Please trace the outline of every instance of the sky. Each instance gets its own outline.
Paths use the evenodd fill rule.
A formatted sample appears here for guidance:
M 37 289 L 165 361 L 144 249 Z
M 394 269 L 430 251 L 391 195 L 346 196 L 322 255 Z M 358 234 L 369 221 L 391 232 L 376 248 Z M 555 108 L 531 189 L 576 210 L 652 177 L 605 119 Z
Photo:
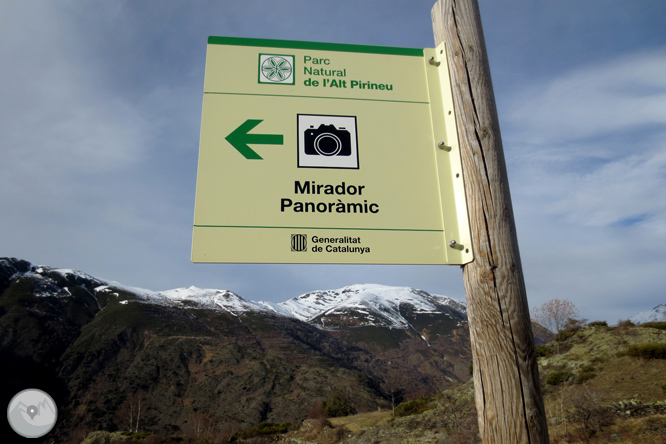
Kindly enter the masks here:
M 459 266 L 192 264 L 190 257 L 207 36 L 228 36 L 421 48 L 434 47 L 430 12 L 435 0 L 294 0 L 100 1 L 2 0 L 0 10 L 0 256 L 17 257 L 36 264 L 77 269 L 97 277 L 157 291 L 192 285 L 230 290 L 249 300 L 280 302 L 310 291 L 366 283 L 413 287 L 458 299 L 465 299 L 462 274 Z M 532 309 L 556 297 L 574 302 L 582 319 L 616 322 L 666 302 L 666 26 L 666 3 L 661 0 L 560 0 L 556 2 L 479 0 L 498 110 L 529 303 Z

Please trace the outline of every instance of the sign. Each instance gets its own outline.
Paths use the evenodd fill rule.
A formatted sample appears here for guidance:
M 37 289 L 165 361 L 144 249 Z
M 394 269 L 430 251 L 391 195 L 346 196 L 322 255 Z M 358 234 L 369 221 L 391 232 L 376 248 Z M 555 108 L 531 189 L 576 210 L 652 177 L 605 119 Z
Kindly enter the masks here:
M 194 262 L 394 264 L 463 264 L 473 260 L 457 138 L 444 48 L 418 49 L 222 37 L 210 37 L 208 42 L 193 237 L 192 258 Z

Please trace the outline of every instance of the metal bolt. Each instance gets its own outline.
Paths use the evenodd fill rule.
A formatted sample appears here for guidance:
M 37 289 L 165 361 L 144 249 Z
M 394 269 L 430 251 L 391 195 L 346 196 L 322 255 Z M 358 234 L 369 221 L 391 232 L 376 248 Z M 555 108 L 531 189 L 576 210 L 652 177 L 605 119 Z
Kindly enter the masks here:
M 446 145 L 444 141 L 440 141 L 438 144 L 438 148 L 443 150 L 450 151 L 451 149 L 451 147 Z
M 434 56 L 431 56 L 428 61 L 428 63 L 435 66 L 439 66 L 441 62 L 435 60 Z
M 455 248 L 457 244 L 456 240 L 452 240 L 449 242 L 449 246 L 452 248 Z

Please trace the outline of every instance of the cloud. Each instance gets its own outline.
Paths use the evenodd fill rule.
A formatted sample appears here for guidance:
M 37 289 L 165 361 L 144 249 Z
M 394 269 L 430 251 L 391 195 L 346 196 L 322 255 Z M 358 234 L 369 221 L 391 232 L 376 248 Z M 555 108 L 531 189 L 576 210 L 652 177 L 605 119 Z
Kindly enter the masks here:
M 12 14 L 3 23 L 4 30 L 1 35 L 0 57 L 3 61 L 0 72 L 3 81 L 0 85 L 0 131 L 3 135 L 3 162 L 1 167 L 0 182 L 2 190 L 19 190 L 33 202 L 37 205 L 45 205 L 77 194 L 77 185 L 82 185 L 80 179 L 128 167 L 140 161 L 145 154 L 146 119 L 122 97 L 110 94 L 95 74 L 88 60 L 82 60 L 80 55 L 86 42 L 76 32 L 76 28 L 50 3 L 43 2 L 25 7 L 17 5 L 9 10 Z M 21 16 L 30 13 L 30 19 Z
M 660 48 L 635 55 L 615 57 L 597 65 L 582 67 L 541 82 L 530 83 L 508 100 L 503 122 L 510 180 L 530 297 L 535 307 L 549 298 L 573 297 L 586 308 L 582 315 L 613 321 L 630 315 L 627 299 L 645 309 L 664 297 L 657 275 L 666 267 L 666 258 L 660 246 L 666 245 L 666 136 L 666 60 L 666 49 Z
M 594 226 L 630 225 L 666 219 L 666 196 L 662 191 L 666 185 L 666 139 L 666 75 L 666 49 L 660 49 L 635 56 L 621 57 L 598 66 L 582 68 L 554 79 L 543 85 L 532 85 L 513 99 L 506 114 L 510 133 L 508 146 L 511 153 L 511 164 L 519 180 L 532 183 L 524 195 L 531 203 L 547 214 L 564 217 L 568 222 Z
M 666 125 L 666 75 L 666 47 L 609 60 L 604 63 L 576 70 L 541 84 L 530 85 L 516 95 L 505 114 L 514 131 L 527 143 L 540 145 L 557 143 L 619 132 L 651 125 Z

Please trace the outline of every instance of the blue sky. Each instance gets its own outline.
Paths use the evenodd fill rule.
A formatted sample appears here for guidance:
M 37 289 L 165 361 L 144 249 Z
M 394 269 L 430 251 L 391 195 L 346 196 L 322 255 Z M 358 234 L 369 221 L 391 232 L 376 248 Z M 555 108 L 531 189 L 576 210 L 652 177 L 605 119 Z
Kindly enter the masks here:
M 434 46 L 430 17 L 433 0 L 387 1 L 370 0 L 340 1 L 117 1 L 109 2 L 4 0 L 0 5 L 0 154 L 0 256 L 18 257 L 40 264 L 76 269 L 129 285 L 159 290 L 192 285 L 231 290 L 250 300 L 282 301 L 311 290 L 337 288 L 357 282 L 409 286 L 460 299 L 464 298 L 461 270 L 455 266 L 356 266 L 191 264 L 190 253 L 206 44 L 208 35 L 282 39 L 424 48 Z M 666 5 L 662 0 L 565 0 L 554 2 L 480 0 L 480 4 L 502 132 L 529 301 L 533 308 L 554 297 L 573 301 L 584 318 L 614 322 L 666 302 L 666 30 L 663 25 Z

